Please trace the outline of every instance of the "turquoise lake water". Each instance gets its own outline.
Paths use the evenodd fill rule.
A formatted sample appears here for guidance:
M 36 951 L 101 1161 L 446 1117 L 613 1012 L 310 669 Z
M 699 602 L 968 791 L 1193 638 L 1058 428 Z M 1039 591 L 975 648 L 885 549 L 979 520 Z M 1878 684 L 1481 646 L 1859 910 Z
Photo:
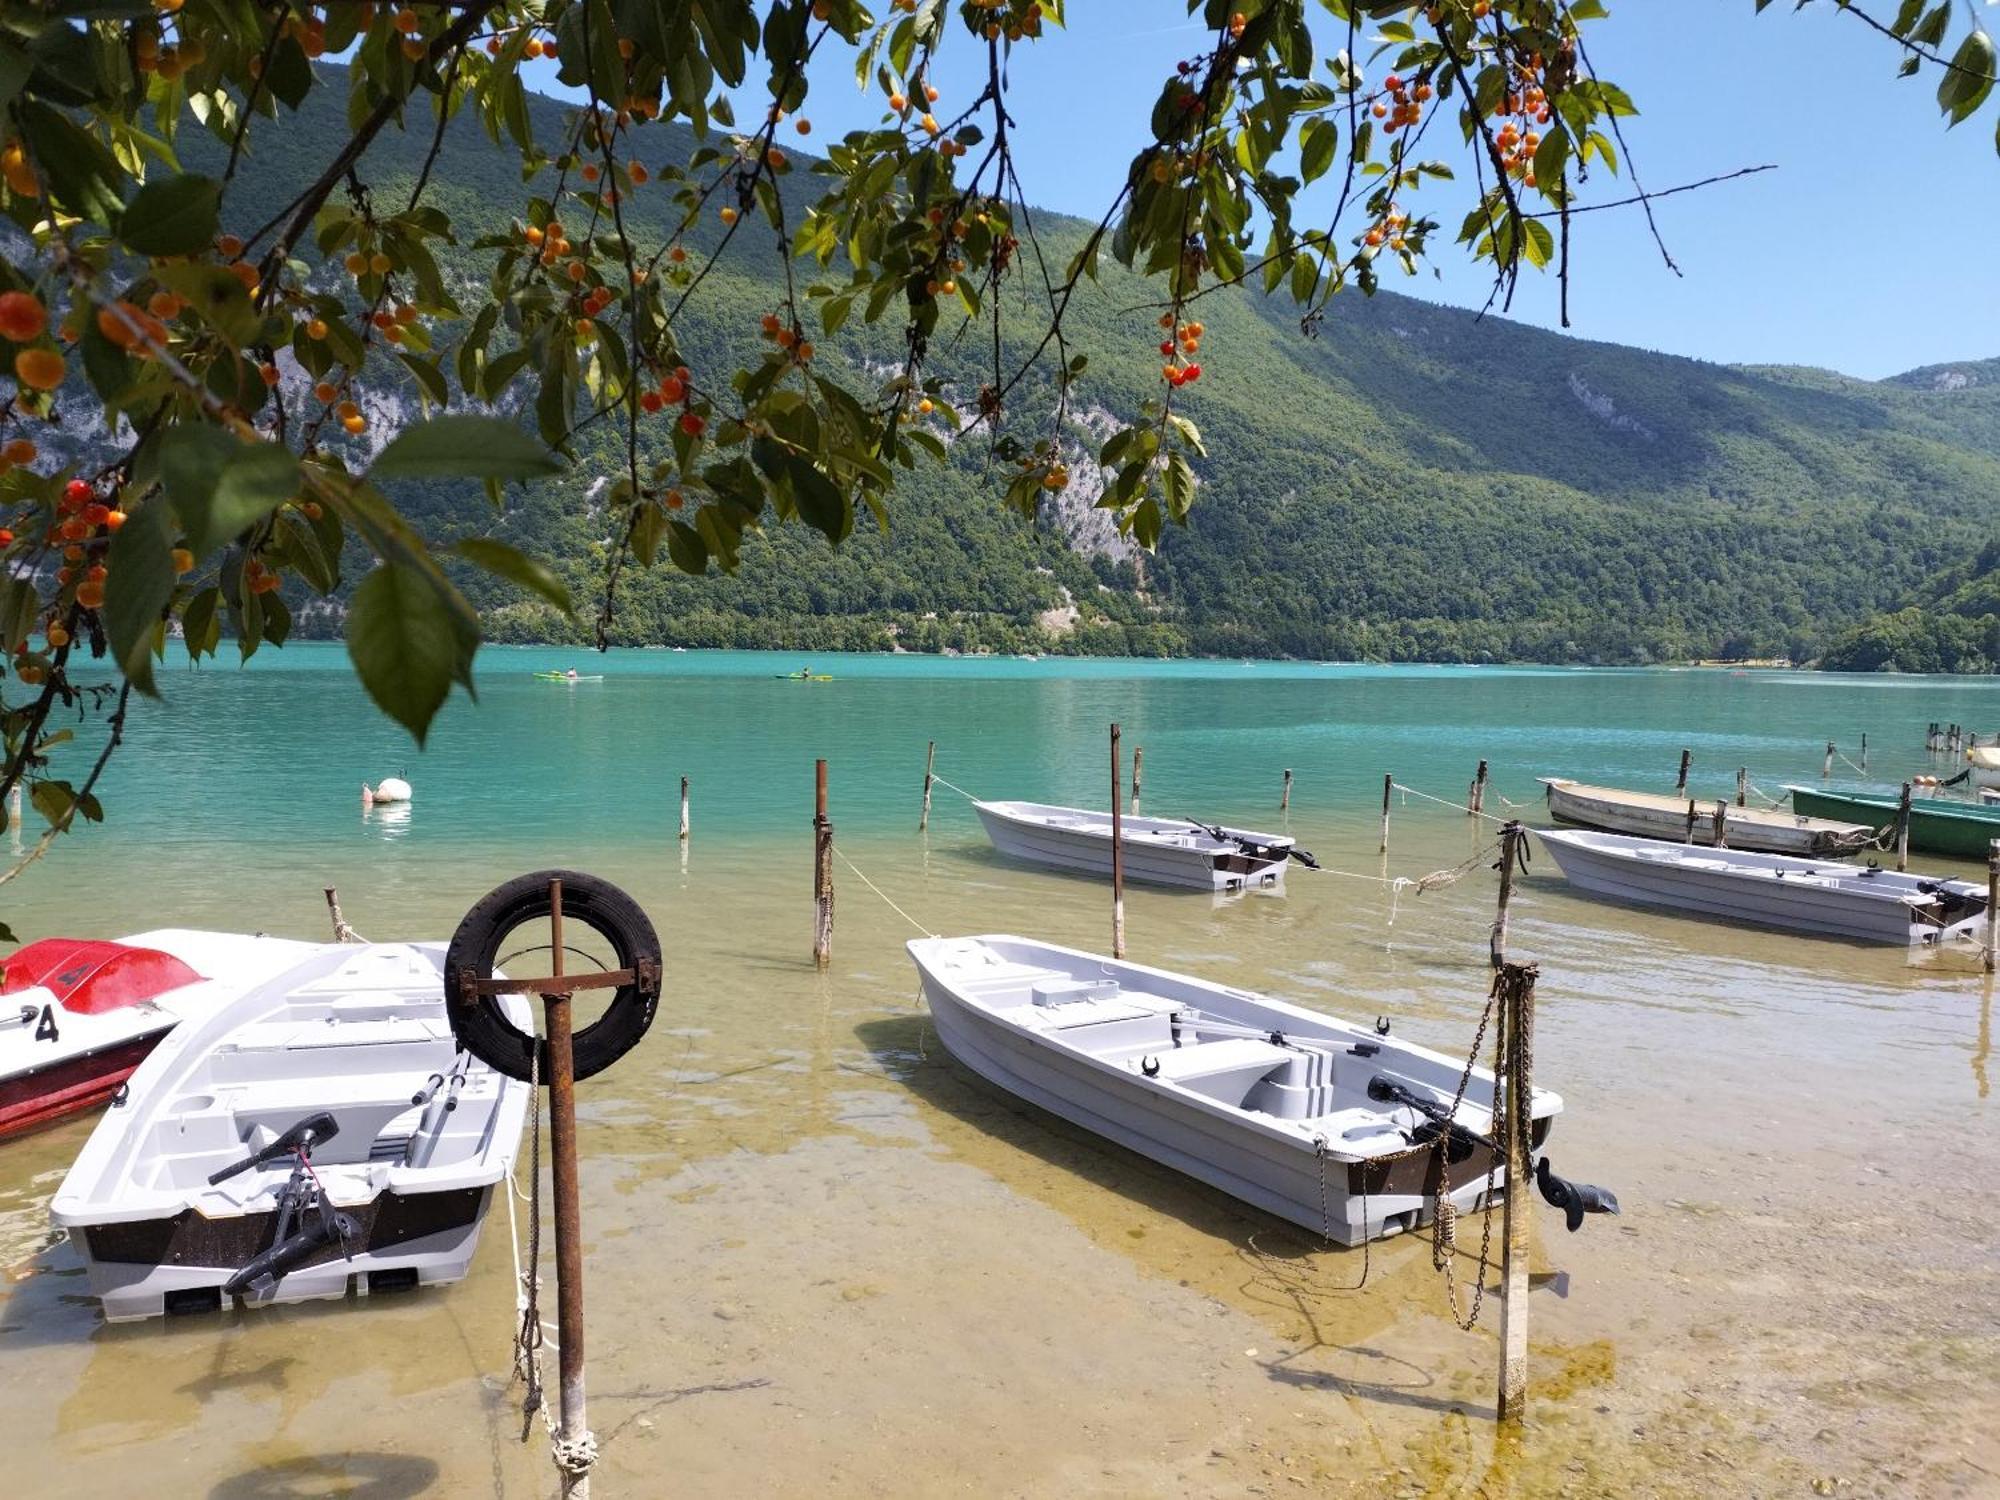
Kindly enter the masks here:
M 1445 1312 L 1426 1237 L 1392 1240 L 1359 1262 L 998 1093 L 940 1054 L 901 945 L 915 930 L 1019 932 L 1091 949 L 1109 946 L 1104 884 L 1000 862 L 957 793 L 939 786 L 927 836 L 915 828 L 927 740 L 941 774 L 973 794 L 1105 805 L 1110 721 L 1144 754 L 1144 809 L 1290 830 L 1338 876 L 1293 870 L 1282 895 L 1131 891 L 1131 956 L 1337 1012 L 1462 1057 L 1487 995 L 1492 826 L 1399 793 L 1387 858 L 1377 852 L 1382 776 L 1455 801 L 1486 757 L 1494 810 L 1540 820 L 1540 774 L 1669 791 L 1685 746 L 1699 797 L 1818 779 L 1829 738 L 1876 783 L 1955 769 L 1922 749 L 1931 719 L 2000 731 L 2000 681 L 1693 670 L 1622 671 L 485 649 L 476 705 L 455 694 L 422 751 L 368 704 L 339 646 L 305 645 L 162 675 L 102 786 L 107 815 L 0 890 L 0 914 L 22 938 L 194 926 L 325 936 L 324 884 L 368 938 L 442 938 L 500 880 L 556 863 L 607 875 L 645 903 L 669 956 L 659 1021 L 632 1055 L 579 1090 L 593 1405 L 606 1493 L 884 1495 L 1797 1494 L 1827 1475 L 1875 1475 L 1857 1494 L 1972 1494 L 2000 1467 L 1999 1156 L 1991 1127 L 1992 983 L 1963 952 L 1927 958 L 1610 905 L 1570 892 L 1540 851 L 1515 892 L 1514 952 L 1541 961 L 1535 1077 L 1566 1101 L 1551 1147 L 1563 1172 L 1616 1189 L 1626 1213 L 1570 1237 L 1550 1215 L 1538 1227 L 1531 1415 L 1518 1443 L 1494 1436 L 1490 1328 L 1462 1335 Z M 157 1488 L 207 1495 L 548 1493 L 546 1444 L 518 1442 L 518 1388 L 507 1388 L 514 1279 L 497 1221 L 465 1285 L 407 1298 L 106 1328 L 46 1204 L 95 1121 L 84 1117 L 0 1147 L 0 1409 L 24 1492 Z M 903 909 L 896 912 L 840 865 L 833 966 L 808 961 L 813 759 L 828 759 L 837 848 Z M 396 774 L 414 783 L 413 804 L 364 811 L 359 786 Z M 692 778 L 693 838 L 676 840 L 679 777 Z M 1387 882 L 1439 870 L 1461 877 L 1421 894 Z M 532 673 L 573 667 L 603 682 L 544 683 Z M 1477 1231 L 1460 1226 L 1458 1265 L 1469 1283 Z M 774 681 L 809 664 L 834 682 Z

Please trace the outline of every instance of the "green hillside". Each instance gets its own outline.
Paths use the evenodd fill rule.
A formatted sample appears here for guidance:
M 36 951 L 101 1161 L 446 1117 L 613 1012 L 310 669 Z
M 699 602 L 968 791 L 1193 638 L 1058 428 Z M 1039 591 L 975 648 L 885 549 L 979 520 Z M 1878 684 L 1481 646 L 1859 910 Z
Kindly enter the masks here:
M 1950 568 L 1914 594 L 1902 608 L 1873 615 L 1841 634 L 1833 643 L 1820 664 L 1832 671 L 2000 672 L 2000 541 L 1993 541 L 1963 563 Z
M 1203 301 L 1205 378 L 1181 397 L 1211 449 L 1191 526 L 1167 533 L 1155 557 L 1135 557 L 1092 511 L 1091 409 L 1128 414 L 1159 386 L 1150 290 L 1106 260 L 1104 278 L 1072 310 L 1071 344 L 1089 351 L 1069 494 L 1032 526 L 999 505 L 1005 478 L 983 435 L 957 443 L 952 463 L 904 479 L 886 537 L 865 525 L 836 552 L 806 527 L 780 527 L 751 539 L 735 577 L 687 578 L 666 565 L 622 574 L 614 641 L 823 648 L 993 649 L 1638 662 L 1700 656 L 1817 656 L 1843 629 L 1903 602 L 1989 541 L 2000 496 L 2000 363 L 1944 367 L 1874 384 L 1806 370 L 1728 368 L 1576 339 L 1393 296 L 1342 295 L 1315 337 L 1301 333 L 1290 301 L 1228 292 Z M 436 535 L 490 530 L 549 556 L 588 603 L 571 623 L 481 577 L 464 579 L 496 639 L 586 639 L 602 583 L 608 522 L 590 496 L 615 456 L 600 425 L 571 477 L 512 497 L 498 517 L 478 494 L 441 486 L 405 497 Z M 465 248 L 522 198 L 517 161 L 464 120 L 452 126 L 434 178 L 462 242 L 445 255 L 448 278 L 484 279 L 486 254 Z M 753 225 L 683 318 L 681 345 L 697 367 L 751 341 L 781 272 L 767 229 Z M 230 217 L 259 222 L 296 187 L 273 130 L 232 191 Z M 386 203 L 406 196 L 430 132 L 414 120 L 408 136 L 385 135 L 362 167 L 371 191 Z M 882 364 L 901 353 L 894 322 L 824 340 L 821 358 Z M 987 346 L 980 330 L 934 344 L 934 368 L 974 387 Z M 1027 384 L 1014 393 L 1009 420 L 1026 437 L 1046 428 L 1052 396 Z M 636 192 L 626 209 L 640 239 L 657 243 L 669 203 Z M 332 126 L 342 89 L 316 90 L 295 130 Z M 1082 225 L 1037 217 L 1054 259 L 1080 240 Z M 303 614 L 300 633 L 337 633 L 335 613 Z M 541 100 L 535 128 L 552 140 L 562 106 Z M 812 177 L 792 175 L 787 199 L 809 201 Z

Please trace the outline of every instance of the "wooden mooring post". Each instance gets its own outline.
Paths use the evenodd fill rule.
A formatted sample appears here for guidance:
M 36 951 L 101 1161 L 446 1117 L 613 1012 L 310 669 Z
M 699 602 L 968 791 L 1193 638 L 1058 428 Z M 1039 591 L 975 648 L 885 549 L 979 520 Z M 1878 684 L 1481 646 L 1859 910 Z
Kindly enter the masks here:
M 1740 807 L 1747 807 L 1748 781 L 1747 767 L 1741 767 L 1737 775 L 1737 782 L 1736 805 Z
M 1111 795 L 1111 851 L 1113 902 L 1112 936 L 1114 959 L 1123 959 L 1125 952 L 1124 889 L 1124 860 L 1122 844 L 1122 819 L 1120 809 L 1120 785 L 1121 759 L 1120 726 L 1114 722 L 1110 727 Z
M 1478 763 L 1475 776 L 1469 790 L 1467 807 L 1469 816 L 1478 817 L 1483 813 L 1483 801 L 1488 779 L 1488 762 L 1482 758 Z
M 1386 855 L 1389 845 L 1389 832 L 1391 800 L 1393 787 L 1393 773 L 1385 773 L 1383 784 L 1380 835 L 1380 852 Z
M 1135 747 L 1133 761 L 1130 800 L 1130 812 L 1135 817 L 1140 815 L 1141 807 L 1141 793 L 1143 758 L 1143 747 Z
M 1505 1091 L 1495 1105 L 1505 1114 L 1506 1188 L 1503 1204 L 1503 1248 L 1501 1280 L 1499 1416 L 1502 1421 L 1517 1421 L 1524 1415 L 1529 1345 L 1529 1278 L 1532 1168 L 1531 1159 L 1534 987 L 1539 973 L 1536 964 L 1502 964 L 1497 985 L 1503 1078 L 1495 1081 Z
M 1712 846 L 1719 849 L 1727 848 L 1727 817 L 1728 803 L 1726 799 L 1717 799 L 1713 815 Z
M 1520 864 L 1527 831 L 1519 821 L 1509 821 L 1503 828 L 1500 835 L 1499 886 L 1495 919 L 1490 933 L 1489 946 L 1491 964 L 1497 971 L 1505 966 L 1508 938 L 1510 909 L 1515 870 Z
M 1676 788 L 1676 796 L 1685 796 L 1687 787 L 1691 763 L 1691 748 L 1684 748 L 1681 753 Z
M 1909 834 L 1912 811 L 1913 783 L 1906 781 L 1902 784 L 1896 821 L 1896 867 L 1899 872 L 1907 871 Z
M 1983 968 L 1990 973 L 2000 967 L 2000 838 L 1989 842 L 1987 910 L 1987 933 L 1983 953 Z
M 828 816 L 828 773 L 826 760 L 818 759 L 815 764 L 814 865 L 814 891 L 815 909 L 813 939 L 813 957 L 817 966 L 824 968 L 830 963 L 834 902 L 832 868 L 833 827 Z
M 1930 721 L 1927 726 L 1925 737 L 1925 751 L 1932 753 L 1937 752 L 1940 748 L 1940 727 L 1938 721 Z
M 1836 750 L 1835 742 L 1829 740 L 1825 746 L 1822 773 L 1822 779 L 1829 779 L 1832 773 Z
M 1293 772 L 1290 768 L 1286 768 L 1283 773 L 1283 783 L 1281 795 L 1280 812 L 1288 811 L 1293 779 Z
M 346 922 L 340 906 L 336 886 L 324 886 L 324 895 L 329 912 L 335 943 L 362 942 L 358 933 Z
M 679 822 L 678 837 L 681 842 L 686 842 L 690 835 L 690 799 L 689 795 L 690 781 L 689 776 L 683 775 L 680 780 Z
M 590 1439 L 586 1413 L 582 1243 L 575 1129 L 575 1083 L 571 997 L 570 993 L 544 995 L 548 1057 L 551 1164 L 556 1246 L 559 1360 L 559 1419 L 555 1455 L 565 1500 L 588 1500 Z M 550 880 L 552 978 L 564 976 L 562 881 Z
M 1686 824 L 1684 842 L 1690 845 L 1694 844 L 1694 834 L 1697 822 L 1697 805 L 1694 799 L 1690 798 L 1687 803 Z
M 934 771 L 935 740 L 927 742 L 926 767 L 923 781 L 922 800 L 919 828 L 920 833 L 926 829 L 931 808 Z
M 1859 767 L 1864 774 L 1868 767 L 1868 739 L 1865 731 L 1860 734 L 1859 757 Z

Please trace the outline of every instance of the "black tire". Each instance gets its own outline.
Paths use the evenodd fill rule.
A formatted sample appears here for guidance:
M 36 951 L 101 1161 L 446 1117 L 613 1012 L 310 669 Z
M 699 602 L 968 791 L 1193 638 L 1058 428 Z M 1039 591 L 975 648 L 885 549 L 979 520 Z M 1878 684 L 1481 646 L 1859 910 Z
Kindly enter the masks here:
M 562 881 L 564 921 L 589 928 L 610 942 L 619 968 L 637 969 L 643 962 L 659 973 L 663 952 L 652 924 L 638 903 L 616 886 L 591 875 L 567 870 L 547 870 L 520 876 L 496 888 L 469 910 L 449 942 L 444 969 L 448 1016 L 460 1046 L 507 1077 L 529 1080 L 532 1049 L 539 1047 L 539 1080 L 546 1086 L 550 1066 L 546 1042 L 519 1030 L 502 1012 L 496 996 L 482 995 L 468 1002 L 459 995 L 461 976 L 483 979 L 491 974 L 502 943 L 512 930 L 550 914 L 550 881 Z M 578 1081 L 603 1071 L 633 1047 L 651 1026 L 659 1000 L 659 985 L 634 982 L 619 987 L 600 1019 L 574 1033 L 574 1072 Z

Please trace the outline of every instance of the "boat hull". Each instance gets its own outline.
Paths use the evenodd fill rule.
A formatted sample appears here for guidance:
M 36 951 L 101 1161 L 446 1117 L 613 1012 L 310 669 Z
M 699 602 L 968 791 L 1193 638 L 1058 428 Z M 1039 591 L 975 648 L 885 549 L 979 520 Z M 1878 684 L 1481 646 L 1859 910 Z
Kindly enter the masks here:
M 1221 892 L 1281 887 L 1285 869 L 1285 859 L 1257 860 L 1238 855 L 1219 855 L 1209 840 L 1188 838 L 1189 825 L 1135 817 L 1123 833 L 1124 877 L 1129 882 Z M 1108 877 L 1112 869 L 1112 844 L 1108 831 L 1062 827 L 1009 812 L 1007 804 L 973 803 L 995 851 L 1009 858 L 1084 874 Z
M 1716 920 L 1865 942 L 1906 945 L 1937 941 L 1944 927 L 1917 919 L 1912 906 L 1898 895 L 1895 877 L 1884 874 L 1880 893 L 1868 889 L 1859 870 L 1837 865 L 1821 873 L 1808 861 L 1721 853 L 1706 857 L 1686 857 L 1643 840 L 1551 832 L 1538 835 L 1571 885 L 1580 890 L 1625 903 L 1666 908 Z
M 1318 1151 L 1310 1134 L 1259 1130 L 1226 1112 L 1202 1108 L 1127 1071 L 1068 1051 L 967 1004 L 927 963 L 923 943 L 911 943 L 936 1032 L 951 1056 L 989 1083 L 1084 1129 L 1286 1221 L 1349 1246 L 1415 1229 L 1431 1219 L 1430 1175 L 1435 1157 L 1428 1151 L 1394 1160 L 1351 1161 Z M 1471 1213 L 1486 1204 L 1490 1170 L 1494 1203 L 1504 1196 L 1507 1172 L 1482 1148 L 1447 1167 L 1447 1193 L 1456 1211 Z M 1536 1118 L 1535 1144 L 1546 1136 L 1549 1117 Z
M 1979 804 L 1944 803 L 1937 798 L 1913 798 L 1908 843 L 1911 851 L 1973 859 L 1985 859 L 1991 840 L 2000 839 L 2000 807 L 1989 808 Z M 1898 798 L 1791 787 L 1793 807 L 1811 816 L 1839 816 L 1867 822 L 1879 829 L 1893 831 L 1898 815 Z
M 65 1057 L 0 1079 L 0 1140 L 26 1133 L 102 1105 L 115 1094 L 167 1033 L 176 1018 L 163 1014 L 158 1028 L 87 1053 Z
M 1686 801 L 1671 797 L 1581 786 L 1564 780 L 1544 778 L 1550 816 L 1561 824 L 1619 834 L 1713 847 L 1715 840 L 1715 802 L 1695 800 L 1696 816 L 1690 832 Z M 1864 842 L 1873 830 L 1859 823 L 1775 814 L 1766 810 L 1725 806 L 1724 841 L 1730 848 L 1803 857 L 1831 857 L 1850 852 Z

